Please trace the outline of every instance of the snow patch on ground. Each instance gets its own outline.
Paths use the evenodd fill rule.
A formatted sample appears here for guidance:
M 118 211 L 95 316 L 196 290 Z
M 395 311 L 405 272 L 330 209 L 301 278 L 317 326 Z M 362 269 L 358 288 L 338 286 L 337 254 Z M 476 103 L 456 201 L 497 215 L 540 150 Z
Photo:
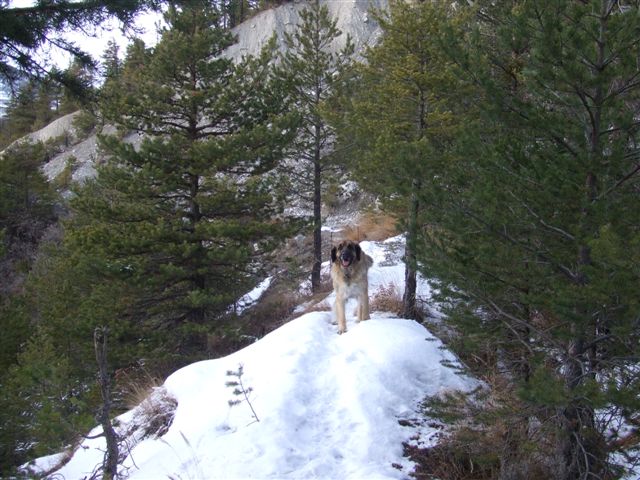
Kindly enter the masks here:
M 399 421 L 415 416 L 418 403 L 427 395 L 436 395 L 454 389 L 469 390 L 476 384 L 441 364 L 457 361 L 425 328 L 413 321 L 375 316 L 369 321 L 356 324 L 352 317 L 349 322 L 349 333 L 337 335 L 328 312 L 312 312 L 287 324 L 250 346 L 225 358 L 195 363 L 176 372 L 165 381 L 167 392 L 178 401 L 172 425 L 163 437 L 143 440 L 133 447 L 123 466 L 132 479 L 181 478 L 210 479 L 270 478 L 313 479 L 403 479 L 412 469 L 411 461 L 403 457 L 402 444 L 416 434 L 416 428 Z M 86 441 L 69 463 L 56 473 L 67 479 L 83 479 L 101 461 L 104 447 L 102 439 Z M 250 401 L 260 420 L 256 422 L 246 401 L 231 407 L 228 402 L 236 398 L 225 384 L 229 379 L 227 371 L 237 371 L 242 364 L 244 385 L 251 388 Z M 428 437 L 439 429 L 422 426 L 422 434 Z M 130 412 L 119 419 L 120 424 L 128 423 L 133 416 Z M 99 434 L 99 426 L 90 435 Z
M 347 308 L 348 332 L 338 336 L 329 311 L 317 311 L 305 314 L 274 331 L 250 346 L 224 358 L 196 363 L 177 371 L 166 380 L 163 389 L 167 403 L 173 422 L 159 435 L 147 435 L 141 415 L 150 410 L 142 405 L 118 418 L 118 431 L 128 439 L 128 454 L 121 468 L 131 479 L 186 478 L 202 480 L 259 478 L 266 479 L 405 479 L 413 469 L 413 463 L 403 456 L 403 443 L 420 436 L 422 445 L 436 443 L 441 426 L 419 421 L 419 404 L 424 398 L 453 390 L 471 390 L 479 383 L 457 372 L 458 361 L 430 332 L 414 321 L 397 318 L 386 312 L 375 312 L 370 320 L 358 324 Z M 404 269 L 400 260 L 404 238 L 399 236 L 384 242 L 362 242 L 361 247 L 375 260 L 369 274 L 372 295 L 391 283 L 403 289 Z M 69 480 L 86 478 L 102 462 L 105 439 L 84 440 L 69 462 L 54 474 Z M 242 383 L 249 392 L 250 406 L 225 383 L 237 379 L 227 372 L 237 372 L 242 365 Z M 271 281 L 267 279 L 248 296 L 257 299 Z M 45 459 L 39 459 L 32 468 L 44 468 Z M 102 430 L 97 426 L 89 435 L 94 436 Z M 428 289 L 422 284 L 422 294 L 428 295 Z M 228 401 L 243 400 L 232 407 Z M 333 301 L 330 295 L 325 301 L 330 305 Z M 251 406 L 260 420 L 255 421 Z
M 270 286 L 273 280 L 273 277 L 268 277 L 262 281 L 254 288 L 246 294 L 241 297 L 232 308 L 238 314 L 255 305 Z

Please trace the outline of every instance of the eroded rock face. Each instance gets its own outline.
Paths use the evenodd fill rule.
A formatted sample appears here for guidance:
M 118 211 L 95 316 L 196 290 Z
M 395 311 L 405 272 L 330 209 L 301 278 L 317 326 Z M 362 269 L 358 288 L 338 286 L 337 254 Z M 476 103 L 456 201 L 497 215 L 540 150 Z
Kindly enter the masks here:
M 257 55 L 264 44 L 275 32 L 281 46 L 283 33 L 292 31 L 300 20 L 300 12 L 309 4 L 303 1 L 296 1 L 261 13 L 233 29 L 238 36 L 238 42 L 226 50 L 229 57 L 237 59 L 244 55 Z M 381 30 L 370 14 L 370 9 L 385 9 L 388 4 L 387 0 L 371 0 L 331 1 L 321 0 L 321 4 L 326 5 L 331 16 L 337 19 L 337 28 L 343 32 L 334 46 L 337 51 L 345 45 L 347 35 L 350 35 L 355 47 L 356 54 L 362 51 L 366 46 L 375 44 L 380 36 Z

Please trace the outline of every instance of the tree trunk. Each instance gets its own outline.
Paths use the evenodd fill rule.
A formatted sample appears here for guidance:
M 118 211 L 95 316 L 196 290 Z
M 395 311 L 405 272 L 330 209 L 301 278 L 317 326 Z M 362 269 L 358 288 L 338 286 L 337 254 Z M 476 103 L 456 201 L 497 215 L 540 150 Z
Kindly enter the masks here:
M 322 225 L 321 208 L 322 204 L 321 189 L 321 164 L 320 137 L 321 133 L 319 124 L 316 124 L 315 129 L 314 168 L 314 189 L 313 202 L 314 206 L 313 227 L 313 262 L 311 279 L 312 289 L 314 293 L 319 290 L 321 278 L 322 248 L 322 244 L 321 229 Z
M 107 335 L 108 331 L 107 327 L 97 327 L 94 332 L 94 345 L 99 371 L 99 376 L 98 378 L 101 389 L 102 401 L 102 407 L 98 415 L 98 419 L 103 429 L 103 433 L 106 440 L 106 449 L 102 466 L 104 480 L 110 480 L 118 477 L 117 471 L 119 452 L 117 435 L 110 421 L 111 405 L 111 380 L 108 372 L 107 359 Z
M 601 478 L 603 463 L 606 454 L 602 447 L 602 438 L 596 427 L 594 408 L 588 403 L 580 399 L 584 398 L 575 391 L 588 379 L 594 379 L 595 371 L 586 346 L 592 340 L 588 336 L 595 334 L 594 315 L 588 308 L 577 308 L 577 318 L 583 318 L 584 326 L 573 324 L 573 336 L 567 349 L 567 358 L 564 363 L 565 384 L 571 398 L 570 403 L 562 412 L 563 446 L 563 455 L 566 468 L 564 479 L 593 478 Z M 605 92 L 601 84 L 597 83 L 592 93 L 593 103 L 585 130 L 588 141 L 588 162 L 585 181 L 585 195 L 580 228 L 582 240 L 590 238 L 595 227 L 591 225 L 593 213 L 592 207 L 597 197 L 597 178 L 594 172 L 602 156 L 600 140 L 602 128 L 602 114 Z M 598 39 L 596 47 L 597 57 L 592 73 L 594 78 L 601 77 L 605 67 L 605 59 L 608 1 L 602 1 L 601 6 Z M 577 247 L 577 263 L 578 267 L 576 283 L 583 288 L 591 282 L 585 271 L 586 267 L 592 264 L 591 247 L 583 241 Z
M 417 220 L 419 209 L 418 191 L 420 187 L 420 180 L 414 179 L 412 185 L 412 191 L 410 200 L 407 233 L 404 261 L 405 265 L 405 288 L 403 296 L 403 308 L 401 314 L 402 318 L 413 319 L 417 319 L 418 313 L 416 303 L 417 275 L 416 245 L 417 233 Z
M 200 175 L 192 174 L 189 177 L 190 190 L 189 191 L 189 208 L 188 212 L 189 222 L 189 227 L 188 231 L 193 238 L 192 242 L 197 245 L 197 251 L 191 254 L 191 264 L 192 274 L 190 279 L 194 288 L 200 292 L 204 291 L 206 286 L 205 276 L 199 273 L 205 253 L 205 249 L 202 240 L 195 239 L 196 231 L 203 217 L 199 203 Z M 207 312 L 205 307 L 197 307 L 191 309 L 188 314 L 188 320 L 197 324 L 204 324 Z

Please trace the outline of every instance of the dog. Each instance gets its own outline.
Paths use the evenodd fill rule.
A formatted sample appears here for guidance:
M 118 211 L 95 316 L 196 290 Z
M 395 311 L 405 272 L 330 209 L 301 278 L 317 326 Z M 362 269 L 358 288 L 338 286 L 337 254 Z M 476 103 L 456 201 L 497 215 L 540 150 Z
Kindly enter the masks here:
M 373 259 L 363 251 L 358 243 L 353 241 L 344 241 L 331 249 L 331 276 L 336 297 L 334 310 L 338 325 L 338 334 L 346 333 L 345 303 L 350 297 L 358 300 L 357 317 L 358 322 L 369 319 L 368 276 L 368 270 L 373 264 Z

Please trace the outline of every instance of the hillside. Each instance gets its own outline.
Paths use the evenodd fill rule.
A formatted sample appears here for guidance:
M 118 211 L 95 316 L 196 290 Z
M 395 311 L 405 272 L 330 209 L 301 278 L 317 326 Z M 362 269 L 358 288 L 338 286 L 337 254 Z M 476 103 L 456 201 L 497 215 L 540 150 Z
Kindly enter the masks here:
M 166 11 L 167 26 L 154 49 L 134 41 L 120 69 L 116 52 L 109 54 L 100 115 L 72 114 L 31 135 L 45 144 L 22 145 L 5 156 L 0 236 L 7 301 L 0 302 L 3 324 L 0 411 L 0 476 L 58 479 L 130 478 L 151 479 L 338 478 L 539 479 L 640 479 L 640 208 L 640 108 L 638 4 L 605 1 L 496 3 L 347 1 L 287 2 L 275 0 L 225 12 L 238 4 L 186 3 Z M 372 319 L 356 325 L 353 304 L 347 306 L 348 333 L 341 304 L 339 328 L 334 323 L 327 253 L 342 239 L 358 240 L 374 261 L 369 276 Z M 48 113 L 54 104 L 43 90 L 20 112 Z M 36 116 L 30 127 L 17 130 L 3 142 L 45 124 L 52 116 Z M 106 331 L 110 342 L 108 366 L 99 353 Z M 383 16 L 369 12 L 370 6 L 388 8 Z M 351 37 L 358 62 L 351 66 Z M 230 26 L 254 16 L 230 33 Z M 356 268 L 346 278 L 361 279 Z
M 44 166 L 45 175 L 51 181 L 64 172 L 69 160 L 73 161 L 72 181 L 81 181 L 95 175 L 95 165 L 102 160 L 102 154 L 99 150 L 96 133 L 85 135 L 78 134 L 73 122 L 78 117 L 79 111 L 60 118 L 43 128 L 26 136 L 26 140 L 47 142 L 64 138 L 65 145 L 61 145 L 58 152 Z M 300 20 L 299 13 L 307 5 L 303 2 L 294 2 L 264 11 L 233 29 L 238 42 L 227 49 L 226 56 L 237 60 L 246 55 L 256 55 L 274 33 L 279 40 L 279 46 L 283 49 L 282 40 L 284 32 L 291 32 Z M 332 17 L 337 19 L 337 27 L 343 32 L 334 46 L 337 50 L 344 46 L 347 36 L 353 41 L 357 58 L 366 46 L 373 46 L 382 34 L 379 26 L 370 17 L 370 8 L 385 8 L 388 2 L 384 0 L 367 1 L 337 2 L 323 0 L 319 3 L 326 5 Z M 125 137 L 128 142 L 138 146 L 141 139 L 135 132 Z M 116 130 L 111 126 L 105 126 L 100 133 L 113 134 Z
M 453 367 L 458 361 L 430 332 L 416 322 L 397 318 L 386 312 L 375 312 L 371 320 L 358 324 L 350 316 L 346 335 L 338 336 L 325 305 L 333 300 L 329 297 L 315 307 L 323 310 L 303 314 L 250 346 L 224 358 L 195 363 L 174 373 L 141 404 L 118 419 L 118 431 L 125 439 L 126 451 L 121 470 L 131 479 L 151 479 L 168 478 L 191 479 L 291 478 L 322 479 L 407 478 L 414 465 L 403 454 L 403 442 L 418 442 L 422 445 L 435 444 L 442 429 L 435 423 L 426 424 L 418 412 L 421 400 L 447 391 L 472 389 L 476 382 L 457 373 Z M 385 242 L 362 242 L 362 248 L 376 260 L 369 274 L 372 300 L 391 289 L 401 289 L 402 268 L 397 254 L 402 238 L 395 238 Z M 105 439 L 84 440 L 64 467 L 49 473 L 50 478 L 88 479 L 103 457 Z M 233 379 L 226 372 L 237 372 L 241 364 L 244 370 L 243 385 L 251 390 L 248 401 L 231 407 L 228 402 L 237 398 L 225 383 Z M 66 456 L 62 454 L 35 461 L 31 472 L 46 470 Z M 428 296 L 428 286 L 422 281 L 420 292 Z M 89 438 L 100 434 L 101 426 L 88 433 Z M 252 407 L 260 421 L 253 417 Z

